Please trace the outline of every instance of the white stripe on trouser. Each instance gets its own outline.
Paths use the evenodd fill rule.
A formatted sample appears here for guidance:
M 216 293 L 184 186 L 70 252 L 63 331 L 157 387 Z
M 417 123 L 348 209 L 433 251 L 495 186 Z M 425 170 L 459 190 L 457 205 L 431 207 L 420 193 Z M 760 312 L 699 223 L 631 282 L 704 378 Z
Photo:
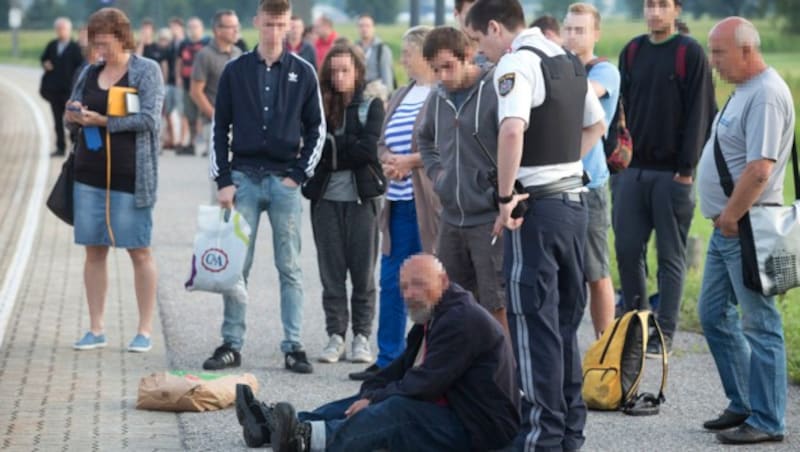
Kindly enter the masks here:
M 520 281 L 523 265 L 523 255 L 521 241 L 521 229 L 510 231 L 512 242 L 512 258 L 511 277 L 508 283 L 510 290 L 510 296 L 516 322 L 516 343 L 518 350 L 518 365 L 521 383 L 525 396 L 532 405 L 529 421 L 531 425 L 531 430 L 525 438 L 523 445 L 523 451 L 533 451 L 541 430 L 539 423 L 542 409 L 536 402 L 536 395 L 533 383 L 532 365 L 529 346 L 530 342 L 529 332 L 524 314 L 520 292 Z
M 310 421 L 309 423 L 311 427 L 311 434 L 310 443 L 309 447 L 311 452 L 323 452 L 326 447 L 326 430 L 325 421 Z

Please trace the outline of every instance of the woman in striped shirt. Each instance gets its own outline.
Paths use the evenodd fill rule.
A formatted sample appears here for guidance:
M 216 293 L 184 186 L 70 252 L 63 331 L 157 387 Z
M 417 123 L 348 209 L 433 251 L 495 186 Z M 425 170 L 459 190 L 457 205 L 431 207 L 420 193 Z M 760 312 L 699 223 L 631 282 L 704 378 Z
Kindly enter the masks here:
M 411 82 L 394 94 L 388 107 L 382 136 L 378 143 L 384 172 L 389 181 L 384 208 L 381 217 L 381 230 L 383 237 L 381 262 L 378 343 L 379 352 L 377 362 L 363 371 L 349 374 L 351 379 L 366 380 L 403 353 L 405 343 L 406 311 L 399 285 L 399 269 L 407 257 L 422 251 L 432 252 L 437 231 L 439 204 L 430 181 L 422 170 L 422 161 L 416 145 L 415 133 L 417 118 L 423 117 L 422 112 L 435 81 L 435 75 L 422 55 L 422 44 L 431 27 L 419 26 L 410 29 L 404 34 L 401 61 Z

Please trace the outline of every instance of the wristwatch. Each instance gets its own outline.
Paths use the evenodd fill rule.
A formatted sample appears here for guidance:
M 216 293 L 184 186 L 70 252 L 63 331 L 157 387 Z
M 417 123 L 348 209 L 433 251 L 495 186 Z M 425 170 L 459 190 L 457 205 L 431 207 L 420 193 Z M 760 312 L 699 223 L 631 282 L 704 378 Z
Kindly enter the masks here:
M 511 202 L 514 198 L 514 194 L 512 194 L 508 196 L 497 196 L 497 200 L 499 204 L 507 204 Z

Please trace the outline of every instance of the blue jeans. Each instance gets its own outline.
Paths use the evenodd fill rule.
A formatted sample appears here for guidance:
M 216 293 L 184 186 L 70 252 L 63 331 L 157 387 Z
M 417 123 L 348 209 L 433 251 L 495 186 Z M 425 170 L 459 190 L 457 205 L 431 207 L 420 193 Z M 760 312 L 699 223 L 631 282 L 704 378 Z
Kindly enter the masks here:
M 390 209 L 389 227 L 391 238 L 391 246 L 390 255 L 381 255 L 380 290 L 379 319 L 377 343 L 379 350 L 377 365 L 382 369 L 403 353 L 405 346 L 406 322 L 406 309 L 399 286 L 399 271 L 402 264 L 408 257 L 421 251 L 421 245 L 415 205 L 413 201 L 388 201 L 385 207 Z
M 698 308 L 699 316 L 707 342 L 718 369 L 725 393 L 730 401 L 729 410 L 738 413 L 751 413 L 746 423 L 770 434 L 782 434 L 784 430 L 784 419 L 787 391 L 786 355 L 781 316 L 776 307 L 775 296 L 768 297 L 744 287 L 742 272 L 740 243 L 738 238 L 726 238 L 716 228 L 709 242 Z M 737 303 L 741 309 L 741 318 L 737 309 Z
M 280 290 L 281 316 L 284 332 L 284 339 L 281 344 L 281 352 L 286 353 L 303 349 L 300 339 L 302 320 L 302 309 L 304 297 L 302 272 L 298 262 L 301 246 L 300 230 L 301 212 L 301 197 L 300 188 L 290 188 L 283 185 L 281 176 L 268 175 L 257 181 L 238 171 L 232 171 L 233 181 L 237 188 L 235 196 L 235 207 L 249 224 L 251 228 L 250 242 L 243 270 L 243 276 L 247 282 L 252 264 L 261 211 L 266 211 L 272 230 L 274 262 L 279 274 Z M 247 299 L 239 299 L 233 296 L 224 295 L 224 319 L 221 330 L 224 342 L 230 344 L 234 350 L 241 350 L 244 342 Z
M 386 449 L 394 451 L 464 451 L 470 449 L 469 435 L 462 423 L 451 409 L 432 403 L 399 396 L 394 396 L 377 403 L 369 405 L 350 418 L 345 417 L 344 412 L 358 397 L 354 396 L 324 405 L 311 412 L 298 412 L 298 419 L 312 424 L 311 451 L 344 451 L 353 452 Z

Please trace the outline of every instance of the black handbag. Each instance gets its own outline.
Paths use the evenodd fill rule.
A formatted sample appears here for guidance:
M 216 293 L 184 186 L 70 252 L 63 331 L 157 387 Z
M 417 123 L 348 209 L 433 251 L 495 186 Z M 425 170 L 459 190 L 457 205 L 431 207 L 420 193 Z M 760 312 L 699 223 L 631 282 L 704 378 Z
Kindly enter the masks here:
M 48 197 L 46 204 L 49 209 L 60 219 L 69 225 L 73 225 L 74 215 L 73 193 L 74 179 L 74 153 L 72 151 L 62 166 L 61 172 Z

